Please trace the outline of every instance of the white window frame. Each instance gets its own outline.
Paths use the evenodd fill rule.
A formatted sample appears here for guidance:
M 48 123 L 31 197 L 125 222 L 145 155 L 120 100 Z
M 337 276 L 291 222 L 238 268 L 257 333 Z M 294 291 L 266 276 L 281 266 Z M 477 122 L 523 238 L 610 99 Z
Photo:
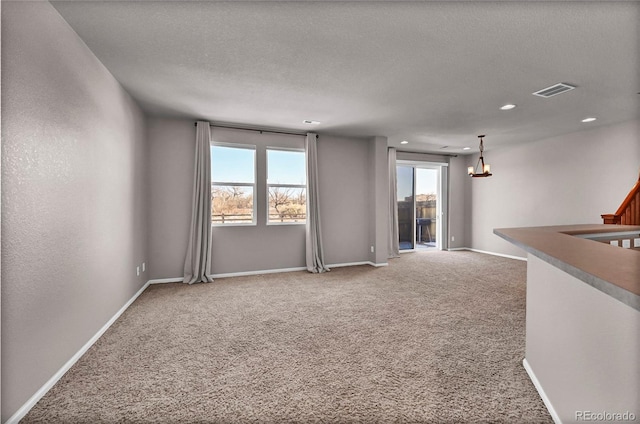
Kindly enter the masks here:
M 305 199 L 308 199 L 308 180 L 306 184 L 268 184 L 269 169 L 268 171 L 269 164 L 268 153 L 270 150 L 279 151 L 300 152 L 305 153 L 305 149 L 271 146 L 267 146 L 265 152 L 265 165 L 266 173 L 265 177 L 266 189 L 266 225 L 306 225 L 307 218 L 306 203 L 305 204 L 305 217 L 304 221 L 296 222 L 270 222 L 269 212 L 270 210 L 270 202 L 269 191 L 270 187 L 295 188 L 305 188 Z M 306 169 L 306 162 L 305 165 L 305 181 L 307 180 Z
M 257 161 L 258 163 L 257 154 L 257 146 L 255 145 L 234 143 L 214 142 L 212 141 L 209 145 L 214 146 L 252 150 L 253 152 L 254 164 L 254 179 L 253 183 L 225 182 L 214 182 L 212 174 L 211 186 L 226 186 L 249 187 L 253 187 L 253 199 L 252 218 L 252 222 L 240 223 L 242 222 L 230 223 L 214 223 L 212 220 L 212 227 L 252 226 L 257 226 L 257 180 L 258 176 Z M 213 202 L 212 207 L 211 214 L 213 214 Z

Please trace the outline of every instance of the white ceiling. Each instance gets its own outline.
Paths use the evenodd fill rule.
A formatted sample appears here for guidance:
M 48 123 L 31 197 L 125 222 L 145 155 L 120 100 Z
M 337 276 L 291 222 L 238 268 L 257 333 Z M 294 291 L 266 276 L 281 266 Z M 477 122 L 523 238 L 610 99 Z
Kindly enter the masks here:
M 149 115 L 185 117 L 246 126 L 311 131 L 357 136 L 388 136 L 390 145 L 398 146 L 401 140 L 409 140 L 406 150 L 460 153 L 465 145 L 477 151 L 477 134 L 486 134 L 485 149 L 539 139 L 640 117 L 640 2 L 632 2 L 242 2 L 154 2 L 73 1 L 51 3 Z M 548 99 L 532 96 L 533 92 L 559 82 L 575 85 L 579 88 Z M 509 112 L 498 108 L 507 102 L 519 105 Z M 314 127 L 302 123 L 304 118 L 322 122 Z M 598 120 L 585 125 L 580 119 L 594 115 Z

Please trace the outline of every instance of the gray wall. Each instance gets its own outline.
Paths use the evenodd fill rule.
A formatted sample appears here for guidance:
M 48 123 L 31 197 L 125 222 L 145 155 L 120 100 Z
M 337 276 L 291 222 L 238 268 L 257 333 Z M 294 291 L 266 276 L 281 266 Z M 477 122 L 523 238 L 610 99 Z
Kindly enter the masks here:
M 195 157 L 194 149 L 196 132 L 193 121 L 148 118 L 149 168 L 150 191 L 149 202 L 149 249 L 150 279 L 173 278 L 182 276 L 190 225 L 193 176 Z
M 372 166 L 369 160 L 369 150 L 373 144 L 371 140 L 324 135 L 320 135 L 318 142 L 318 162 L 320 203 L 325 260 L 327 264 L 337 264 L 370 261 L 370 229 L 373 224 L 370 210 L 375 207 L 374 199 L 369 196 L 370 189 L 373 185 L 369 172 Z
M 443 168 L 443 180 L 446 187 L 448 183 L 448 190 L 441 200 L 446 203 L 444 211 L 448 228 L 443 228 L 443 249 L 465 247 L 464 209 L 465 205 L 464 195 L 466 171 L 462 172 L 466 164 L 466 157 L 462 156 L 449 156 L 412 152 L 407 152 L 397 151 L 397 159 L 416 162 L 427 162 L 446 163 L 450 165 Z
M 427 161 L 448 163 L 449 165 L 445 170 L 448 174 L 448 208 L 447 212 L 448 222 L 448 232 L 447 239 L 443 245 L 443 248 L 459 248 L 467 246 L 466 241 L 468 234 L 468 230 L 466 226 L 465 217 L 466 211 L 470 204 L 466 199 L 467 193 L 468 177 L 466 170 L 468 156 L 446 156 L 431 154 L 402 152 L 398 152 L 398 159 L 418 161 Z
M 266 225 L 267 204 L 266 181 L 266 147 L 280 147 L 304 149 L 304 137 L 270 133 L 264 132 L 231 130 L 213 127 L 211 133 L 212 140 L 216 142 L 256 145 L 257 183 L 255 195 L 257 226 L 249 226 L 213 227 L 212 256 L 212 274 L 254 271 L 277 268 L 291 268 L 305 266 L 305 226 L 301 224 L 281 225 Z M 193 146 L 195 137 L 188 143 Z M 191 192 L 192 182 L 188 185 Z
M 387 142 L 387 137 L 378 136 L 370 138 L 369 145 L 369 162 L 368 166 L 369 172 L 369 218 L 370 222 L 369 229 L 369 261 L 377 265 L 383 265 L 387 263 L 389 257 L 387 236 L 389 229 L 388 217 L 389 203 L 388 151 Z M 373 246 L 373 252 L 370 251 Z
M 637 179 L 640 166 L 640 121 L 633 121 L 620 124 L 583 131 L 511 147 L 504 147 L 485 151 L 485 161 L 491 165 L 493 177 L 469 179 L 468 193 L 465 200 L 472 203 L 465 218 L 465 226 L 470 229 L 467 246 L 477 249 L 525 257 L 524 252 L 492 233 L 494 228 L 591 223 L 602 223 L 601 214 L 614 213 Z M 477 159 L 476 155 L 468 158 L 468 166 L 474 165 Z M 490 137 L 485 141 L 490 145 Z
M 48 2 L 3 2 L 2 9 L 2 382 L 2 422 L 9 418 L 105 324 L 143 285 L 148 278 L 145 272 L 137 278 L 135 268 L 147 259 L 146 206 L 146 138 L 143 114 L 129 96 Z
M 195 133 L 194 121 L 157 118 L 149 120 L 149 144 L 151 189 L 150 204 L 150 258 L 152 279 L 173 278 L 182 276 L 189 227 L 193 172 Z M 321 135 L 318 141 L 318 158 L 323 236 L 326 262 L 330 264 L 368 261 L 370 220 L 367 215 L 373 204 L 367 195 L 369 188 L 368 140 Z M 264 162 L 266 146 L 304 148 L 304 137 L 217 128 L 212 127 L 212 140 L 219 142 L 257 145 L 258 172 L 257 187 L 257 226 L 213 227 L 212 273 L 218 274 L 301 267 L 305 267 L 305 225 L 266 225 L 266 188 Z
M 469 178 L 466 172 L 466 157 L 462 156 L 450 158 L 448 170 L 449 170 L 449 221 L 448 248 L 455 248 L 466 247 L 465 220 L 465 212 L 468 202 L 465 196 L 466 185 Z

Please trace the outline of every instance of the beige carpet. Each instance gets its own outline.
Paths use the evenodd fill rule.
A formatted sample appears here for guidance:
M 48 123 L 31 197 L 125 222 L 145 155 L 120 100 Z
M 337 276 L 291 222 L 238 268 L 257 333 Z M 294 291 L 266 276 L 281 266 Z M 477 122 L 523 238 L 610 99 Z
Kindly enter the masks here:
M 525 341 L 525 262 L 468 252 L 427 252 L 403 255 L 384 268 L 364 266 L 335 269 L 321 276 L 300 272 L 220 279 L 213 283 L 196 285 L 168 284 L 151 286 L 35 407 L 22 421 L 26 423 L 267 423 L 271 422 L 324 423 L 552 423 L 551 419 L 522 366 Z

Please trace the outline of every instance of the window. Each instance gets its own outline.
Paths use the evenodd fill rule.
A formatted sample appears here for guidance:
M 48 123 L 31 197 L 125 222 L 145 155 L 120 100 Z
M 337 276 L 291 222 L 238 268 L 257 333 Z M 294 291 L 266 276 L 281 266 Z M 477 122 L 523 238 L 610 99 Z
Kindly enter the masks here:
M 267 148 L 267 155 L 268 224 L 291 223 L 306 223 L 306 170 L 305 151 L 289 150 Z
M 254 200 L 256 180 L 256 153 L 255 146 L 245 146 L 237 145 L 231 146 L 214 143 L 211 147 L 211 162 L 212 170 L 211 174 L 212 218 L 212 225 L 224 225 L 255 224 L 255 204 Z

